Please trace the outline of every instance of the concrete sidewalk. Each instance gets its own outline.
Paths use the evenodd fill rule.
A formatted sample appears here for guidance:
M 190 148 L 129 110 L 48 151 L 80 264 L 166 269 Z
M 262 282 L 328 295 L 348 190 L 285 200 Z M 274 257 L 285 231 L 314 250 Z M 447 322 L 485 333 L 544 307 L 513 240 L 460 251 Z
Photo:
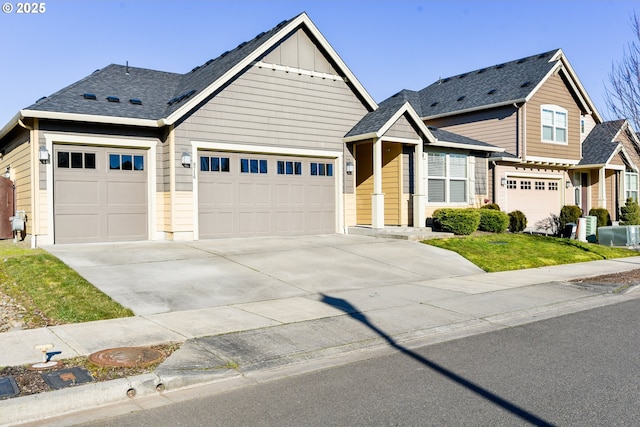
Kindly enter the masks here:
M 280 368 L 293 367 L 315 362 L 325 366 L 340 355 L 395 343 L 408 346 L 456 338 L 503 328 L 640 297 L 640 292 L 615 293 L 581 288 L 566 281 L 640 268 L 640 257 L 628 258 L 497 273 L 480 273 L 457 277 L 444 277 L 356 289 L 347 289 L 190 310 L 151 314 L 122 319 L 59 326 L 0 334 L 0 366 L 10 366 L 40 361 L 34 345 L 51 342 L 64 358 L 90 354 L 96 351 L 120 346 L 143 346 L 172 342 L 183 342 L 182 346 L 152 374 L 0 401 L 1 424 L 7 425 L 45 419 L 52 416 L 109 404 L 127 402 L 136 407 L 142 396 L 157 395 L 170 396 L 170 391 Z M 136 399 L 129 399 L 125 393 L 132 388 L 137 391 Z

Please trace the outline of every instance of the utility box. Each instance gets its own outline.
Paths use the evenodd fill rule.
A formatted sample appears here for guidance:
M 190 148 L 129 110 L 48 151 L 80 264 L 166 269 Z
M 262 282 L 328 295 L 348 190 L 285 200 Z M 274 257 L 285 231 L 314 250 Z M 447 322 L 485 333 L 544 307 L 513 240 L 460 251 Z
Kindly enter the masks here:
M 596 233 L 597 231 L 597 217 L 595 216 L 586 216 L 585 226 L 586 228 L 586 240 L 591 243 L 596 243 L 597 241 Z
M 598 240 L 599 244 L 609 246 L 635 247 L 640 244 L 640 231 L 638 225 L 631 225 L 627 226 L 607 226 L 598 228 Z

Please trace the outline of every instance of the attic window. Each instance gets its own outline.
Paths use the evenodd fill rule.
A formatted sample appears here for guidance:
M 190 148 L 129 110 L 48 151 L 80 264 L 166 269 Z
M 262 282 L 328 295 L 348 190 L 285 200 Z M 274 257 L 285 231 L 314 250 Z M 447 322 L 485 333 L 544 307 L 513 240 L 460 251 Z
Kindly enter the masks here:
M 97 96 L 95 94 L 91 93 L 84 93 L 83 96 L 84 99 L 93 100 L 97 100 Z
M 497 90 L 496 89 L 492 89 L 486 93 L 489 95 L 495 94 Z
M 132 104 L 135 105 L 142 105 L 142 101 L 140 99 L 136 98 L 132 98 L 128 101 Z
M 524 82 L 520 87 L 523 88 L 527 87 L 532 83 L 529 81 Z
M 435 101 L 437 102 L 434 102 L 429 106 L 433 107 L 437 106 L 439 102 Z
M 458 101 L 462 101 L 464 100 L 466 96 L 462 95 L 464 96 L 460 96 L 457 100 Z
M 120 102 L 120 99 L 118 97 L 114 96 L 109 96 L 106 98 L 109 102 L 118 103 Z

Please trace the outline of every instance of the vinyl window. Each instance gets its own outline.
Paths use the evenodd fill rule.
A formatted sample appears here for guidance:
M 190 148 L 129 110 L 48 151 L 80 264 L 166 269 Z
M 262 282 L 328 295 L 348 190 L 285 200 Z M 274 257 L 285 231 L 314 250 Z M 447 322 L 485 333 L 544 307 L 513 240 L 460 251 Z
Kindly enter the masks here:
M 567 110 L 555 105 L 542 105 L 541 110 L 542 136 L 542 142 L 548 142 L 566 144 L 568 140 L 568 115 Z
M 466 155 L 446 153 L 427 153 L 427 171 L 428 203 L 465 203 L 468 199 L 468 160 Z

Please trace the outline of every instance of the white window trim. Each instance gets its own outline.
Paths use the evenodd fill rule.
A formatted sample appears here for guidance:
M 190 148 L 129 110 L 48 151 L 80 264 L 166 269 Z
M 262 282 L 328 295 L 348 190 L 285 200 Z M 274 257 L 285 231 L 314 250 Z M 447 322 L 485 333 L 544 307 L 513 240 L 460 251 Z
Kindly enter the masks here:
M 544 104 L 540 106 L 540 124 L 541 140 L 543 143 L 547 143 L 561 145 L 568 145 L 569 137 L 569 118 L 568 111 L 560 106 L 549 104 Z M 544 133 L 543 112 L 545 110 L 553 112 L 553 139 L 544 139 Z M 565 141 L 556 141 L 556 129 L 560 127 L 557 127 L 555 122 L 556 114 L 561 113 L 565 115 L 565 121 L 566 127 L 562 128 L 565 130 Z
M 425 174 L 424 178 L 425 186 L 426 203 L 430 206 L 443 206 L 443 205 L 459 207 L 460 206 L 468 206 L 472 198 L 471 191 L 472 177 L 474 174 L 470 160 L 472 157 L 467 154 L 461 153 L 435 152 L 425 152 L 424 155 Z M 429 154 L 445 155 L 445 172 L 444 176 L 429 176 L 428 159 Z M 445 181 L 445 201 L 439 202 L 429 202 L 429 180 L 431 179 Z M 465 156 L 466 164 L 465 170 L 466 176 L 465 178 L 453 177 L 449 176 L 450 168 L 450 155 L 459 156 Z M 465 196 L 466 200 L 462 202 L 450 202 L 450 182 L 453 181 L 465 181 Z
M 629 195 L 630 191 L 635 193 L 635 201 L 638 201 L 639 192 L 640 192 L 639 174 L 634 171 L 625 171 L 624 176 L 624 202 L 630 197 Z M 635 190 L 629 189 L 627 185 L 627 177 L 634 178 L 636 183 Z

